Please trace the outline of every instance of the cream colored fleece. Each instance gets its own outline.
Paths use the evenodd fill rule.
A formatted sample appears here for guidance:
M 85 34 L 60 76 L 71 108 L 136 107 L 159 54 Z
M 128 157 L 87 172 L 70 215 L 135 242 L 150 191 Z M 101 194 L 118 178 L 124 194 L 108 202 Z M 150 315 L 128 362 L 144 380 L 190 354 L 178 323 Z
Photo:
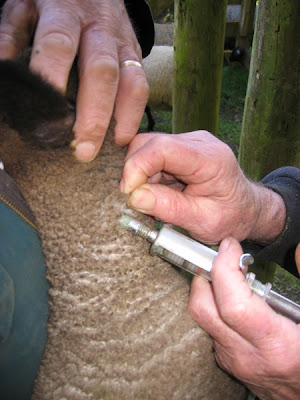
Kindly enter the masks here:
M 0 155 L 8 172 L 15 178 L 36 216 L 44 250 L 50 284 L 50 317 L 48 329 L 48 343 L 36 383 L 33 399 L 108 400 L 167 400 L 172 399 L 239 400 L 245 398 L 245 388 L 220 369 L 215 362 L 211 339 L 201 330 L 187 313 L 187 306 L 190 282 L 186 276 L 166 263 L 149 255 L 149 243 L 119 228 L 118 220 L 123 213 L 135 214 L 126 208 L 126 199 L 118 190 L 124 152 L 107 139 L 97 159 L 91 163 L 85 164 L 76 162 L 70 149 L 40 150 L 23 143 L 13 131 L 0 127 Z M 139 215 L 139 219 L 152 223 L 149 218 Z

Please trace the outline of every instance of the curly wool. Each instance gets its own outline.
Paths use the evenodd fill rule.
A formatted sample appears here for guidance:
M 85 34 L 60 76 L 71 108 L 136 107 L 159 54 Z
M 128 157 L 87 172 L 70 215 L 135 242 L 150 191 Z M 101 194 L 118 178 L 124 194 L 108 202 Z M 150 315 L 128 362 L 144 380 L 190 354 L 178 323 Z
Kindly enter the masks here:
M 151 225 L 151 218 L 133 212 L 126 207 L 126 196 L 120 193 L 118 187 L 126 150 L 114 145 L 112 130 L 108 133 L 99 156 L 92 163 L 80 163 L 76 161 L 70 148 L 43 149 L 21 139 L 16 132 L 4 125 L 0 125 L 0 156 L 4 163 L 6 171 L 15 179 L 36 217 L 46 261 L 48 279 L 50 283 L 50 317 L 48 327 L 48 340 L 42 364 L 35 385 L 33 400 L 47 400 L 68 399 L 72 400 L 99 399 L 154 400 L 177 399 L 242 400 L 245 396 L 245 388 L 217 367 L 210 338 L 192 319 L 187 312 L 190 278 L 167 263 L 149 255 L 149 244 L 120 228 L 119 220 L 124 213 L 132 215 Z M 55 119 L 55 112 L 49 101 L 47 111 Z M 13 84 L 11 90 L 19 90 L 19 85 Z M 23 96 L 13 95 L 17 102 Z

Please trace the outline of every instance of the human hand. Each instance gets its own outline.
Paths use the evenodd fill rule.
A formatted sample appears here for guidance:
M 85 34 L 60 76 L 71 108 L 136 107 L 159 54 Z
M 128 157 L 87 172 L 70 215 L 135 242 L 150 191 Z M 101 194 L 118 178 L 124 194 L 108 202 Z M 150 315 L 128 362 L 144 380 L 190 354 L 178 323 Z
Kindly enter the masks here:
M 207 131 L 196 131 L 188 133 L 175 135 L 165 134 L 140 134 L 130 143 L 123 171 L 120 188 L 123 192 L 131 194 L 128 201 L 129 206 L 147 214 L 155 216 L 163 221 L 177 225 L 187 230 L 196 238 L 207 243 L 217 243 L 228 236 L 232 236 L 239 240 L 254 238 L 266 241 L 271 240 L 277 236 L 283 228 L 285 219 L 285 208 L 282 198 L 278 195 L 262 186 L 251 182 L 246 178 L 241 170 L 233 153 L 229 147 Z
M 251 292 L 239 267 L 239 259 L 242 254 L 242 249 L 238 242 L 232 238 L 228 238 L 221 243 L 218 255 L 214 262 L 211 274 L 212 284 L 198 278 L 193 279 L 190 296 L 189 307 L 189 312 L 198 324 L 213 338 L 216 360 L 223 369 L 238 378 L 254 393 L 262 400 L 296 400 L 300 398 L 300 362 L 299 358 L 300 344 L 300 326 L 273 311 L 261 298 Z
M 99 152 L 113 112 L 116 121 L 115 136 L 117 144 L 124 145 L 128 143 L 138 130 L 148 98 L 148 86 L 143 69 L 135 66 L 120 68 L 122 62 L 129 59 L 141 62 L 141 50 L 126 11 L 123 0 L 11 0 L 7 0 L 2 11 L 2 18 L 0 28 L 0 58 L 13 58 L 29 45 L 32 35 L 35 29 L 30 68 L 44 77 L 64 94 L 66 90 L 69 73 L 77 53 L 78 55 L 79 85 L 77 100 L 76 121 L 74 127 L 75 142 L 77 158 L 83 161 L 91 161 Z

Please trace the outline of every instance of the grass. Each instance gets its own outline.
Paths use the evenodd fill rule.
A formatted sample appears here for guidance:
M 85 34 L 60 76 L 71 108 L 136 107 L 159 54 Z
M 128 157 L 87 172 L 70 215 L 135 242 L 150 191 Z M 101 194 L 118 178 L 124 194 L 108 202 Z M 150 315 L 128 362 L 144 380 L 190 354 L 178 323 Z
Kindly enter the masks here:
M 248 75 L 246 71 L 240 67 L 224 67 L 222 74 L 222 85 L 220 105 L 219 132 L 219 138 L 230 146 L 237 156 L 238 152 L 241 132 L 244 103 L 247 85 Z M 274 282 L 274 290 L 296 302 L 300 302 L 300 280 L 279 267 L 276 271 Z M 153 110 L 152 112 L 155 122 L 155 131 L 161 132 L 172 133 L 172 112 Z M 147 132 L 147 119 L 145 115 L 140 128 L 140 132 Z
M 247 88 L 248 74 L 242 67 L 229 67 L 227 66 L 223 68 L 222 75 L 222 84 L 220 104 L 219 134 L 219 138 L 229 145 L 237 156 L 238 152 L 242 122 L 244 103 Z
M 155 126 L 154 131 L 158 132 L 172 133 L 172 113 L 171 111 L 151 110 L 152 115 L 155 121 Z M 148 123 L 147 118 L 145 113 L 140 127 L 139 132 L 146 132 L 147 130 L 147 125 Z
M 292 275 L 288 273 L 283 269 L 281 267 L 277 267 L 273 284 L 274 290 L 293 301 L 299 303 L 300 305 L 300 279 L 299 279 Z

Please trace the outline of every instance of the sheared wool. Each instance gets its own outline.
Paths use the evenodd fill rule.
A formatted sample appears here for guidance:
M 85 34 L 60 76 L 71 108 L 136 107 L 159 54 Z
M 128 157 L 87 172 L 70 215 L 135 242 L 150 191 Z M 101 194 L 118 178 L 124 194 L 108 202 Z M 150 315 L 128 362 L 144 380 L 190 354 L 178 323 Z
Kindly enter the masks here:
M 149 243 L 123 230 L 119 224 L 120 216 L 125 213 L 151 224 L 153 219 L 126 209 L 126 196 L 120 193 L 118 188 L 125 152 L 114 144 L 109 133 L 99 156 L 91 163 L 78 163 L 69 148 L 52 149 L 48 150 L 35 148 L 31 144 L 23 142 L 16 133 L 4 126 L 0 126 L 0 156 L 8 173 L 16 180 L 36 217 L 46 261 L 47 273 L 50 284 L 50 317 L 48 325 L 48 341 L 43 360 L 34 388 L 33 400 L 56 400 L 60 399 L 81 400 L 92 399 L 119 400 L 162 400 L 171 399 L 240 400 L 245 398 L 246 392 L 243 386 L 220 369 L 216 364 L 211 339 L 192 319 L 187 312 L 190 279 L 187 275 L 158 258 L 149 255 Z
M 149 243 L 119 228 L 119 219 L 124 212 L 150 224 L 151 219 L 126 208 L 126 196 L 120 193 L 118 187 L 123 163 L 124 151 L 113 144 L 111 139 L 106 140 L 99 156 L 91 164 L 77 163 L 70 149 L 41 150 L 21 141 L 14 131 L 1 127 L 1 157 L 7 170 L 15 179 L 36 216 L 46 260 L 50 290 L 50 317 L 48 327 L 48 344 L 35 386 L 33 399 L 70 399 L 74 400 L 97 399 L 163 399 L 185 399 L 232 400 L 245 398 L 245 388 L 217 367 L 210 338 L 192 319 L 187 312 L 187 306 L 190 283 L 189 277 L 158 258 L 149 255 Z

